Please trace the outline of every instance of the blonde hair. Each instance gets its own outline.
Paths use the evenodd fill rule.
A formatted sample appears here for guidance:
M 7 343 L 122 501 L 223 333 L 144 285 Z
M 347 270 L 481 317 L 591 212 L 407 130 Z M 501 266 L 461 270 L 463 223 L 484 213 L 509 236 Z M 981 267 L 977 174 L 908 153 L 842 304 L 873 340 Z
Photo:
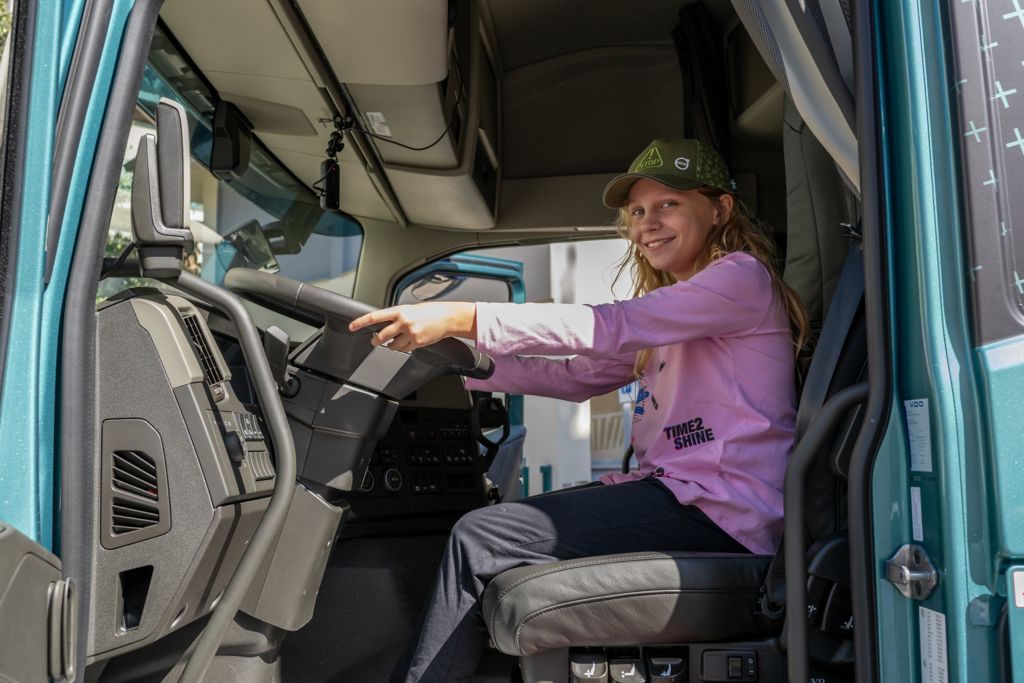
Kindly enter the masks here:
M 750 254 L 763 264 L 769 273 L 773 286 L 783 302 L 790 321 L 798 372 L 801 377 L 810 352 L 810 328 L 806 312 L 796 292 L 783 281 L 776 269 L 776 252 L 775 245 L 764 227 L 736 200 L 728 218 L 720 225 L 713 226 L 702 251 L 695 260 L 694 273 L 698 272 L 711 263 L 733 252 L 742 251 Z M 620 262 L 615 278 L 616 283 L 628 268 L 633 285 L 633 296 L 638 297 L 664 286 L 678 282 L 672 274 L 656 269 L 644 258 L 638 245 L 630 240 L 630 246 Z M 629 240 L 631 218 L 627 205 L 619 209 L 617 226 L 621 235 Z M 651 348 L 637 352 L 633 373 L 639 378 L 651 355 Z M 698 191 L 716 203 L 728 192 L 718 188 L 703 187 Z

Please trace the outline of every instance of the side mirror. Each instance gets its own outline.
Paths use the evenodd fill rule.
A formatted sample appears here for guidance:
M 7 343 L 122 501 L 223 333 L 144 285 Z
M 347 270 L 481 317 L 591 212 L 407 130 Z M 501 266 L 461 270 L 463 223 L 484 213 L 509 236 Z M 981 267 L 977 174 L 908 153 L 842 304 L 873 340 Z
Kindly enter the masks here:
M 280 269 L 271 247 L 258 221 L 251 220 L 225 235 L 223 241 L 217 245 L 218 260 L 223 264 L 226 260 L 228 264 L 223 270 L 227 271 L 235 267 L 245 267 L 275 273 Z
M 425 276 L 411 285 L 408 291 L 416 301 L 424 302 L 436 300 L 451 294 L 467 279 L 463 276 L 444 273 L 433 273 Z
M 141 139 L 137 153 L 132 186 L 132 223 L 134 242 L 139 254 L 140 271 L 143 276 L 157 278 L 176 278 L 181 272 L 185 255 L 193 250 L 193 238 L 189 225 L 189 195 L 190 191 L 189 138 L 186 113 L 181 105 L 171 100 L 160 99 L 157 109 L 157 140 L 150 133 Z

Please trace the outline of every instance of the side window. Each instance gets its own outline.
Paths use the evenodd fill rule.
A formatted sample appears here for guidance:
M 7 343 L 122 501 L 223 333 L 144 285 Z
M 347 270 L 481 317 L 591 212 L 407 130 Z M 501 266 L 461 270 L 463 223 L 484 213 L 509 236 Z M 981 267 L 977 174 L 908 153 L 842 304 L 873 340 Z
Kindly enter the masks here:
M 5 122 L 7 107 L 7 96 L 11 70 L 11 63 L 12 41 L 8 41 L 13 23 L 13 5 L 6 0 L 0 0 L 0 141 L 6 137 L 2 134 L 6 131 Z M 2 160 L 0 160 L 0 170 L 2 170 Z M 4 146 L 1 141 L 0 147 Z
M 17 145 L 13 141 L 18 132 L 15 125 L 8 126 L 8 117 L 12 114 L 11 109 L 28 100 L 23 88 L 19 94 L 14 82 L 19 66 L 14 54 L 17 42 L 26 40 L 24 35 L 18 36 L 14 31 L 14 13 L 15 3 L 11 0 L 0 0 L 0 377 L 2 377 L 6 353 L 8 329 L 10 322 L 10 312 L 13 305 L 13 278 L 16 262 L 17 226 L 12 225 L 13 213 L 9 208 L 15 201 L 14 193 L 16 181 L 8 176 L 8 164 L 16 164 Z M 11 119 L 12 124 L 17 120 L 16 113 Z M 28 32 L 21 29 L 20 34 Z

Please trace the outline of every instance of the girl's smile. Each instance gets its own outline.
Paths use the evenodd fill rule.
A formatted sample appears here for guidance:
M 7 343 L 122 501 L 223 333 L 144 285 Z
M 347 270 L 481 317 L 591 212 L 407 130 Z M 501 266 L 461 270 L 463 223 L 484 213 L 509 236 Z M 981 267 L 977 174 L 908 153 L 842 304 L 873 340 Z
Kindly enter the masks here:
M 677 190 L 647 178 L 641 178 L 630 188 L 627 206 L 630 218 L 630 239 L 638 245 L 643 256 L 654 268 L 670 273 L 678 280 L 685 280 L 694 274 L 695 264 L 702 251 L 712 229 L 726 220 L 732 209 L 732 197 L 724 194 L 718 201 L 697 190 Z

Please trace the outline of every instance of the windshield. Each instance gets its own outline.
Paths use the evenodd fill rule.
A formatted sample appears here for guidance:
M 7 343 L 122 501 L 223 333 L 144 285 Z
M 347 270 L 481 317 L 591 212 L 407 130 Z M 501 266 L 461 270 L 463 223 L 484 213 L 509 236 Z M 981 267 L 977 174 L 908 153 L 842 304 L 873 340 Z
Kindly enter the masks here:
M 302 184 L 254 137 L 247 170 L 236 178 L 220 178 L 209 170 L 213 144 L 213 115 L 218 97 L 163 30 L 158 28 L 143 75 L 140 93 L 126 149 L 107 241 L 106 256 L 118 256 L 131 241 L 131 186 L 136 152 L 142 135 L 155 133 L 154 118 L 157 101 L 163 96 L 180 102 L 187 111 L 191 136 L 191 225 L 196 247 L 186 258 L 186 269 L 219 285 L 228 269 L 242 267 L 266 270 L 351 296 L 362 242 L 362 229 L 358 221 L 344 214 L 322 210 L 312 189 Z M 249 307 L 260 326 L 279 324 L 295 339 L 306 338 L 312 329 L 257 307 Z M 97 296 L 99 301 L 127 287 L 159 284 L 142 278 L 112 278 L 102 281 Z

